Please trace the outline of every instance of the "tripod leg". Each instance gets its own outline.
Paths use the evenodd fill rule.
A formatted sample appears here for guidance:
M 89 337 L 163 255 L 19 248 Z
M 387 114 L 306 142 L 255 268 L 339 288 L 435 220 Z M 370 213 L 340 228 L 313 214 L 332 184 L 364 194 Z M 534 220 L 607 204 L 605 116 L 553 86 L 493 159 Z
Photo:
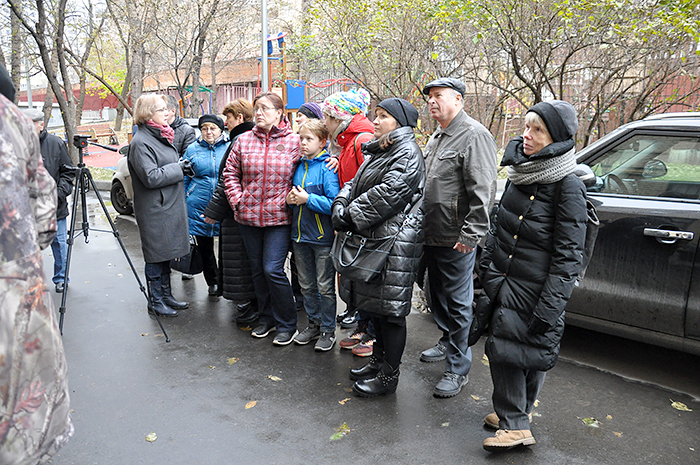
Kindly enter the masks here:
M 62 295 L 61 304 L 59 308 L 59 326 L 60 334 L 63 335 L 62 329 L 66 307 L 66 302 L 69 285 L 68 286 L 72 251 L 74 242 L 77 211 L 78 196 L 78 189 L 82 190 L 83 184 L 82 176 L 78 175 L 75 179 L 74 194 L 70 219 L 70 227 L 67 236 L 67 242 L 68 246 L 66 258 L 66 264 L 64 280 L 64 289 Z M 83 200 L 82 208 L 85 213 L 86 210 L 86 206 L 84 197 L 81 197 Z
M 140 289 L 148 301 L 149 298 L 146 290 L 123 243 L 119 233 L 99 192 L 89 171 L 87 171 L 87 175 L 90 185 L 95 193 L 97 198 L 110 225 L 112 233 L 117 240 L 124 255 L 131 269 L 133 274 L 137 281 Z M 165 330 L 157 313 L 153 312 L 154 315 L 165 337 L 166 342 L 170 342 L 170 339 Z

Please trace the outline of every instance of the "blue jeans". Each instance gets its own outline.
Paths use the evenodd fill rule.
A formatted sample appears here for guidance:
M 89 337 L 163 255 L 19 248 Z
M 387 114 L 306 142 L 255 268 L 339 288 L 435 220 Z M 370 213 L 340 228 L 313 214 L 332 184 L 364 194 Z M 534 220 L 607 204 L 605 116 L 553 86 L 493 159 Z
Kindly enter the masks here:
M 259 308 L 261 312 L 259 319 L 261 324 L 275 325 L 278 332 L 296 332 L 297 317 L 291 285 L 285 273 L 284 266 L 288 251 L 291 234 L 291 226 L 254 227 L 240 224 L 240 231 L 250 263 L 254 288 Z
M 330 245 L 293 242 L 293 245 L 299 282 L 305 308 L 309 322 L 320 326 L 322 332 L 334 332 L 336 324 L 335 318 L 336 314 L 335 269 L 330 255 L 331 249 Z
M 476 251 L 463 253 L 448 247 L 424 246 L 424 254 L 426 261 L 430 286 L 431 306 L 435 322 L 443 334 L 440 340 L 447 348 L 446 355 L 446 371 L 462 375 L 468 374 L 472 361 L 472 355 L 471 350 L 468 346 L 468 337 L 473 315 L 472 303 L 473 299 L 473 273 Z
M 51 244 L 51 247 L 54 259 L 54 275 L 52 280 L 54 284 L 65 281 L 66 262 L 68 245 L 67 247 L 67 218 L 64 218 L 57 220 L 57 233 Z

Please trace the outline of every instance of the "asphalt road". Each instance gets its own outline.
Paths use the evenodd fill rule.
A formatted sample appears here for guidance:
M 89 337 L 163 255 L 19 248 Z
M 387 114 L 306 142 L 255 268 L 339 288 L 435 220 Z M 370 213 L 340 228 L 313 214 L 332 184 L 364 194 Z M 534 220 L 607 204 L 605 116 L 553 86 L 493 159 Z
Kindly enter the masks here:
M 375 399 L 359 399 L 351 393 L 347 370 L 364 362 L 339 348 L 327 353 L 316 353 L 311 346 L 273 347 L 270 337 L 258 341 L 231 323 L 234 308 L 229 301 L 209 299 L 202 276 L 190 281 L 173 280 L 174 294 L 192 303 L 178 318 L 162 320 L 172 341 L 167 344 L 155 320 L 146 311 L 146 302 L 112 233 L 91 231 L 88 245 L 79 237 L 74 248 L 64 328 L 75 436 L 52 460 L 52 464 L 310 464 L 332 463 L 435 464 L 439 463 L 598 464 L 700 464 L 700 358 L 572 328 L 567 329 L 559 363 L 548 374 L 532 426 L 537 445 L 497 455 L 486 453 L 480 445 L 492 432 L 482 426 L 482 417 L 492 411 L 490 399 L 492 386 L 481 343 L 475 346 L 470 382 L 457 397 L 439 400 L 430 395 L 444 368 L 441 363 L 426 364 L 417 360 L 420 351 L 434 344 L 439 336 L 430 316 L 416 312 L 408 316 L 408 338 L 397 394 Z M 141 277 L 144 268 L 134 218 L 118 218 L 116 224 Z M 91 228 L 108 229 L 103 212 L 93 200 L 89 207 Z M 340 440 L 329 440 L 344 423 L 349 431 Z M 682 412 L 671 407 L 671 400 L 685 403 L 692 412 Z M 45 252 L 45 270 L 50 276 L 52 263 L 50 251 Z M 587 417 L 600 421 L 598 429 L 583 424 Z M 148 433 L 157 433 L 156 442 L 146 442 Z M 54 294 L 57 309 L 61 296 Z

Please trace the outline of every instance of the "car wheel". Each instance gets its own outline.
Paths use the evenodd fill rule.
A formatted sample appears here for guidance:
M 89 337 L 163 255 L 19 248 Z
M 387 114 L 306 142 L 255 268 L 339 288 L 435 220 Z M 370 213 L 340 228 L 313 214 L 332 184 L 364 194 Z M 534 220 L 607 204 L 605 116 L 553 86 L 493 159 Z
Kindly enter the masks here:
M 113 206 L 118 213 L 124 215 L 129 215 L 133 213 L 133 208 L 126 194 L 125 188 L 119 180 L 114 180 L 110 192 L 110 198 Z

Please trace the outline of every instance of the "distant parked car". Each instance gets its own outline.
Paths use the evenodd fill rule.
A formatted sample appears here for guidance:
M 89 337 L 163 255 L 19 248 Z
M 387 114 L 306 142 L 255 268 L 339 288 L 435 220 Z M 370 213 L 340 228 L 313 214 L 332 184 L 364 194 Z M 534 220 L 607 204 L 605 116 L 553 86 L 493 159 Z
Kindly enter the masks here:
M 133 213 L 133 191 L 127 158 L 128 152 L 128 146 L 123 146 L 119 151 L 123 156 L 117 163 L 116 169 L 112 179 L 112 184 L 110 192 L 110 197 L 112 204 L 117 212 L 124 215 L 129 215 Z M 198 138 L 200 134 L 198 127 L 198 119 L 194 118 L 185 119 L 189 125 L 195 128 L 195 132 Z
M 700 254 L 698 245 L 700 238 L 700 113 L 677 113 L 655 116 L 624 125 L 580 152 L 577 161 L 589 165 L 596 175 L 596 184 L 588 189 L 589 196 L 596 204 L 601 223 L 592 259 L 584 279 L 574 291 L 566 310 L 566 320 L 569 324 L 690 353 L 700 355 Z

